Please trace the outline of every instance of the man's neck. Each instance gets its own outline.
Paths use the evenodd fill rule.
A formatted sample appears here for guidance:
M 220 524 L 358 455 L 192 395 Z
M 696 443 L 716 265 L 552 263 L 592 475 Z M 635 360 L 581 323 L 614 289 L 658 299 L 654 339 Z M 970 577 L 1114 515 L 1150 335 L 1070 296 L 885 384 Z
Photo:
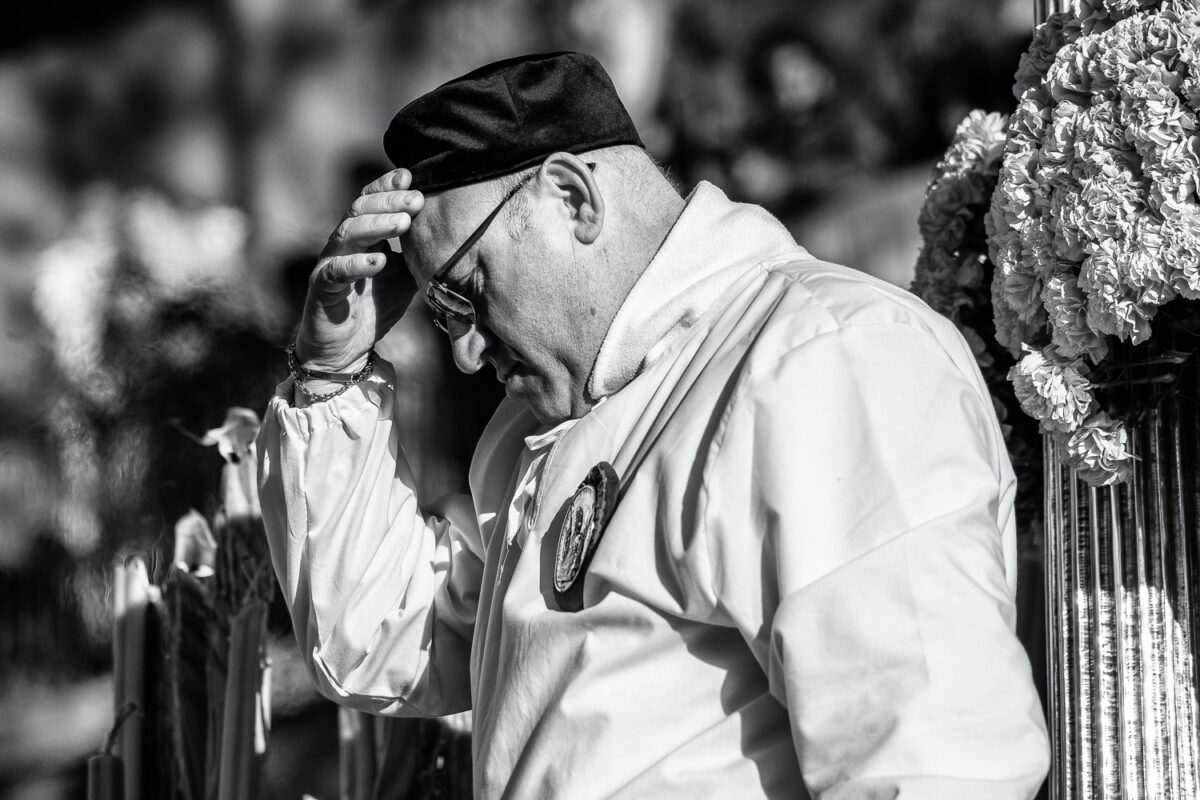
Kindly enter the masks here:
M 606 262 L 600 271 L 604 278 L 593 298 L 602 301 L 594 307 L 601 313 L 595 314 L 594 341 L 591 361 L 592 365 L 617 313 L 666 240 L 676 222 L 683 213 L 686 203 L 664 180 L 665 190 L 653 199 L 638 203 L 636 209 L 624 208 L 622 221 L 628 234 L 613 242 L 617 245 L 599 256 Z M 588 397 L 585 402 L 592 403 L 596 398 Z

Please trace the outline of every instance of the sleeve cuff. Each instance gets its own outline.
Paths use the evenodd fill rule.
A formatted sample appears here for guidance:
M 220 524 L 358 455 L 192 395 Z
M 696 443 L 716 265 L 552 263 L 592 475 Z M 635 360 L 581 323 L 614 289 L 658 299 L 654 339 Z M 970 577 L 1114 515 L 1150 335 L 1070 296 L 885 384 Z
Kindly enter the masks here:
M 306 441 L 316 432 L 333 428 L 343 429 L 354 438 L 360 438 L 363 433 L 361 425 L 373 425 L 379 420 L 392 418 L 396 378 L 394 368 L 386 359 L 378 358 L 374 372 L 370 377 L 334 398 L 301 407 L 294 402 L 296 394 L 295 379 L 290 376 L 279 383 L 268 405 L 267 413 L 278 417 L 284 431 L 298 435 Z

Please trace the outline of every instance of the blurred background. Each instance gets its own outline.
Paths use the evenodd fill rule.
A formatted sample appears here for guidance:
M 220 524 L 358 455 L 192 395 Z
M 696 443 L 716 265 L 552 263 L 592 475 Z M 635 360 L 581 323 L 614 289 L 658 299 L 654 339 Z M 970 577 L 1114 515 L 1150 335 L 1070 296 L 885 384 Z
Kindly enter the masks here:
M 919 246 L 915 224 L 929 172 L 960 119 L 972 108 L 1009 112 L 1011 78 L 1033 22 L 1029 0 L 971 3 L 954 0 L 390 0 L 43 1 L 23 6 L 23 22 L 0 29 L 0 626 L 0 798 L 82 798 L 86 757 L 100 746 L 111 723 L 111 567 L 123 555 L 141 552 L 160 575 L 170 558 L 175 521 L 193 508 L 210 517 L 216 506 L 221 457 L 193 441 L 235 405 L 260 411 L 286 370 L 283 357 L 316 253 L 360 187 L 387 169 L 380 138 L 393 112 L 425 90 L 489 61 L 528 52 L 569 49 L 590 51 L 607 67 L 652 152 L 687 186 L 709 179 L 736 199 L 760 203 L 781 217 L 813 254 L 908 285 Z M 462 489 L 473 440 L 501 395 L 490 373 L 467 378 L 454 372 L 443 340 L 417 307 L 381 347 L 403 376 L 407 440 L 428 494 Z M 308 686 L 283 614 L 272 616 L 275 726 L 269 769 L 271 798 L 336 797 L 336 715 Z

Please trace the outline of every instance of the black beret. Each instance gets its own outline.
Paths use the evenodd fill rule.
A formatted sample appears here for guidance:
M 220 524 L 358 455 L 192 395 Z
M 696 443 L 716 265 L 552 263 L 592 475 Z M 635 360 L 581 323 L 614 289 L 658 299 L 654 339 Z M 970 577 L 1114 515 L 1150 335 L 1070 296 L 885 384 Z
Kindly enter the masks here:
M 607 73 L 593 57 L 581 53 L 561 52 L 523 56 L 493 63 L 447 83 L 408 104 L 395 115 L 384 137 L 384 150 L 393 164 L 413 172 L 412 188 L 427 192 L 434 192 L 499 177 L 537 164 L 556 151 L 579 153 L 623 143 L 642 146 L 642 142 Z

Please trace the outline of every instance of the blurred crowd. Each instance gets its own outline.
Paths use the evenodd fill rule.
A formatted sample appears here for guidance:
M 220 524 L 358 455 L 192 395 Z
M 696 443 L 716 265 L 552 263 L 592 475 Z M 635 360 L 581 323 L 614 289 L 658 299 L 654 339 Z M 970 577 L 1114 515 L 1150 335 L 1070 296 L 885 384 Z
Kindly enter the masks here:
M 908 285 L 918 248 L 916 218 L 930 170 L 962 117 L 972 108 L 1009 112 L 1011 77 L 1033 21 L 1029 2 L 963 3 L 958 0 L 447 0 L 437 3 L 402 0 L 228 0 L 91 4 L 76 0 L 30 9 L 29 23 L 0 37 L 0 386 L 0 661 L 0 796 L 55 797 L 76 793 L 83 758 L 101 742 L 111 712 L 103 684 L 110 657 L 109 573 L 115 558 L 137 551 L 163 569 L 175 522 L 191 509 L 214 511 L 221 458 L 193 441 L 235 405 L 260 410 L 286 370 L 280 348 L 289 340 L 315 254 L 359 187 L 387 169 L 380 141 L 389 118 L 407 100 L 482 63 L 525 52 L 571 49 L 593 52 L 611 73 L 649 147 L 685 188 L 708 179 L 736 198 L 766 205 L 816 254 Z M 501 394 L 491 375 L 457 375 L 440 336 L 418 307 L 381 346 L 406 384 L 404 426 L 426 493 L 461 489 L 475 436 Z M 287 631 L 280 629 L 277 692 L 284 713 L 300 714 L 314 702 L 303 675 L 286 658 Z

